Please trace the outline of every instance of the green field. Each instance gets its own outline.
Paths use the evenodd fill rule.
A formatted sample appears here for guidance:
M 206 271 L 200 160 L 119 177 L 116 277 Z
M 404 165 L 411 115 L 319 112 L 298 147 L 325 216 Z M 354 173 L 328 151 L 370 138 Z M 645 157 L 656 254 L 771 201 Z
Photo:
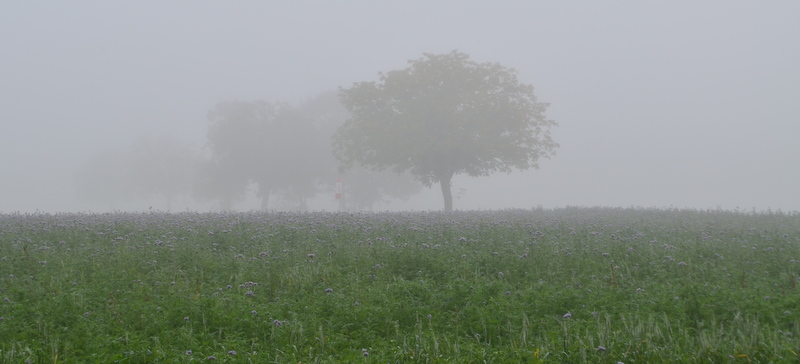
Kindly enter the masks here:
M 144 363 L 148 362 L 369 363 L 677 363 L 789 363 L 800 362 L 800 214 L 794 213 L 588 208 L 532 210 L 355 214 L 337 213 L 221 213 L 0 214 L 0 361 L 4 363 Z

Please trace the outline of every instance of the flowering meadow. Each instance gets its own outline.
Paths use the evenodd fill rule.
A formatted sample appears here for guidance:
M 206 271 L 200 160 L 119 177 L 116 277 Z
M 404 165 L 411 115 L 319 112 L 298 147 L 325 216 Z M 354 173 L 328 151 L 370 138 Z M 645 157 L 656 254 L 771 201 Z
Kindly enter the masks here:
M 374 213 L 198 213 L 0 214 L 0 363 L 143 363 L 147 362 L 306 363 L 676 363 L 721 363 L 800 362 L 800 215 L 796 213 L 590 208 L 493 211 Z

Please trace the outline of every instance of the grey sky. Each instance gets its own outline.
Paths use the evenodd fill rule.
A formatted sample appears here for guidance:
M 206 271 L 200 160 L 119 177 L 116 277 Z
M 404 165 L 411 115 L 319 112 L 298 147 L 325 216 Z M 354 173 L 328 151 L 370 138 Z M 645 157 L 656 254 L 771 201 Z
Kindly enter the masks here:
M 260 99 L 297 102 L 331 89 L 377 78 L 377 72 L 401 68 L 424 53 L 445 53 L 457 48 L 478 61 L 492 61 L 517 69 L 522 80 L 535 86 L 538 99 L 552 104 L 547 115 L 561 124 L 553 134 L 561 146 L 553 160 L 543 161 L 540 170 L 483 178 L 455 178 L 453 190 L 464 194 L 454 202 L 455 209 L 582 205 L 800 210 L 800 7 L 797 1 L 756 2 L 736 1 L 615 2 L 457 1 L 128 2 L 55 2 L 4 2 L 0 12 L 0 211 L 83 211 L 72 186 L 73 171 L 92 154 L 111 148 L 125 148 L 142 135 L 168 135 L 199 148 L 204 142 L 208 112 L 219 101 Z M 406 202 L 390 204 L 388 208 L 441 209 L 441 197 L 436 187 Z

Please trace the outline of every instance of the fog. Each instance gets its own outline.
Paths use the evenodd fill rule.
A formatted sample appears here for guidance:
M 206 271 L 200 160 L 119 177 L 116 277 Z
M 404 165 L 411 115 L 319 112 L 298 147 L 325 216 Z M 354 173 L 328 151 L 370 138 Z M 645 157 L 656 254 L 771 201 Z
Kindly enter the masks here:
M 453 181 L 454 209 L 485 209 L 580 206 L 599 206 L 800 211 L 800 2 L 690 1 L 667 2 L 401 1 L 189 2 L 6 2 L 0 5 L 0 212 L 53 212 L 166 209 L 174 211 L 218 209 L 220 205 L 181 194 L 168 204 L 155 197 L 109 205 L 82 198 L 78 184 L 81 168 L 99 155 L 128 150 L 143 140 L 169 140 L 200 155 L 207 154 L 208 113 L 224 102 L 259 100 L 297 104 L 356 82 L 377 80 L 378 73 L 402 68 L 425 52 L 439 54 L 458 49 L 479 62 L 496 62 L 517 70 L 520 80 L 533 85 L 540 101 L 551 103 L 546 115 L 560 124 L 551 132 L 560 146 L 553 158 L 541 161 L 539 169 L 476 178 L 457 175 Z M 417 210 L 442 209 L 441 193 L 436 185 L 406 199 L 376 204 L 375 210 Z M 310 210 L 337 210 L 332 190 L 308 201 Z M 238 210 L 258 209 L 261 203 L 254 194 L 235 205 Z

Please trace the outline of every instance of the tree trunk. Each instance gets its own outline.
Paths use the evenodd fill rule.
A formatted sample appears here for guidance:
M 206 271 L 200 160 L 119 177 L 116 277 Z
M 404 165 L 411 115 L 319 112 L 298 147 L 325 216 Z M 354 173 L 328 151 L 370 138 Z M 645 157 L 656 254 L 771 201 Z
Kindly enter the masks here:
M 270 195 L 270 191 L 269 191 L 262 193 L 261 200 L 261 209 L 262 211 L 266 211 L 268 208 L 268 204 Z
M 451 183 L 451 179 L 453 175 L 452 173 L 440 176 L 439 181 L 444 200 L 444 211 L 448 212 L 452 211 L 452 202 Z

